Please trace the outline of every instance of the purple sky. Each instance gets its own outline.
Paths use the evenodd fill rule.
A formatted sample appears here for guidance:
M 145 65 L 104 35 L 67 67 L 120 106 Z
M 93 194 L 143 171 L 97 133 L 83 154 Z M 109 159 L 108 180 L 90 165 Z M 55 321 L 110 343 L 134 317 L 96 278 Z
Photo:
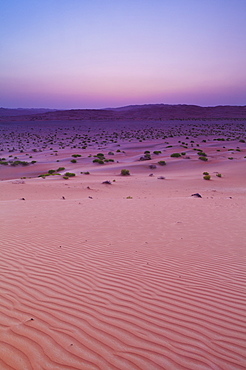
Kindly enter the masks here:
M 154 103 L 212 105 L 246 105 L 246 0 L 73 0 L 1 0 L 0 7 L 0 106 L 11 108 L 21 107 L 70 108 L 89 108 L 112 107 L 134 104 Z

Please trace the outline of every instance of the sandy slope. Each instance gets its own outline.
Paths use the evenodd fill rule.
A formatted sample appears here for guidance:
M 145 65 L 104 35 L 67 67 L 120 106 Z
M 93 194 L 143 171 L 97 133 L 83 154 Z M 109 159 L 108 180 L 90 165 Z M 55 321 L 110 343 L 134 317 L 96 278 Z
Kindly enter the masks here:
M 169 137 L 167 145 L 161 138 L 141 142 L 122 140 L 119 153 L 114 154 L 115 162 L 101 166 L 93 163 L 88 155 L 97 153 L 101 145 L 88 147 L 76 164 L 70 164 L 71 154 L 80 150 L 66 148 L 53 157 L 46 150 L 32 154 L 38 161 L 33 167 L 1 167 L 0 202 L 1 253 L 0 258 L 0 369 L 210 369 L 246 369 L 246 298 L 245 247 L 246 243 L 245 222 L 246 205 L 245 174 L 245 144 L 232 137 L 226 142 L 216 142 L 205 134 L 207 142 L 202 142 L 205 136 L 194 137 L 195 144 L 199 144 L 208 155 L 208 162 L 199 161 L 190 143 L 186 149 L 180 147 L 184 137 Z M 77 177 L 65 181 L 61 176 L 37 178 L 37 174 L 55 166 L 57 158 L 70 170 L 76 171 Z M 163 151 L 148 161 L 138 161 L 146 149 Z M 170 153 L 184 150 L 188 158 L 170 158 Z M 116 143 L 107 143 L 102 151 L 117 150 Z M 130 168 L 130 177 L 118 176 L 122 168 Z M 210 181 L 203 180 L 203 171 L 208 171 L 212 177 Z M 157 165 L 159 159 L 167 160 L 166 167 Z M 229 148 L 235 148 L 229 153 L 235 160 L 227 160 Z M 198 191 L 203 198 L 191 197 Z M 156 169 L 149 169 L 149 164 L 156 164 Z M 88 169 L 91 175 L 79 174 Z M 111 185 L 101 183 L 110 179 Z M 222 172 L 222 179 L 215 175 Z M 20 176 L 30 177 L 21 181 Z M 164 175 L 164 181 L 157 178 Z M 235 149 L 240 146 L 240 152 Z

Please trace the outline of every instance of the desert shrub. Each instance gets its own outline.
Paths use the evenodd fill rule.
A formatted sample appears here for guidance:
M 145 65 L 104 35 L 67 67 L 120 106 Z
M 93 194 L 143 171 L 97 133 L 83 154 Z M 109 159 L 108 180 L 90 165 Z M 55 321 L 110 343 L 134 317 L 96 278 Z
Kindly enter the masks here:
M 153 154 L 158 155 L 162 153 L 161 151 L 153 151 Z
M 204 175 L 203 178 L 205 180 L 210 180 L 211 178 L 211 176 L 209 175 Z
M 198 154 L 200 156 L 206 157 L 208 155 L 206 153 L 202 151 L 198 151 L 197 155 Z
M 233 160 L 233 157 L 228 157 L 229 160 Z
M 181 157 L 181 154 L 179 153 L 173 153 L 169 156 L 172 157 L 177 157 L 175 158 Z
M 8 165 L 8 162 L 6 161 L 0 161 L 0 165 Z
M 55 171 L 59 172 L 65 170 L 65 167 L 60 167 Z
M 75 173 L 66 172 L 64 176 L 68 177 L 72 177 L 76 176 Z
M 63 178 L 64 179 L 66 180 L 70 178 L 69 177 L 64 175 Z
M 221 173 L 217 173 L 216 176 L 220 178 L 222 177 Z
M 205 171 L 204 173 L 203 171 L 203 175 L 209 175 L 209 173 Z
M 199 156 L 199 160 L 208 161 L 208 159 L 207 158 L 203 156 Z
M 20 161 L 16 160 L 18 161 L 16 161 L 12 162 L 14 161 L 10 162 L 12 161 L 9 162 L 11 166 L 17 166 L 22 162 Z
M 115 154 L 111 151 L 107 153 L 109 154 L 107 155 L 113 155 Z
M 245 143 L 245 140 L 244 139 L 240 139 L 239 142 L 241 143 Z
M 133 197 L 131 196 L 127 196 L 126 199 L 133 199 Z
M 34 160 L 30 162 L 32 163 L 30 164 L 35 164 L 37 162 Z
M 48 174 L 53 174 L 57 171 L 53 170 L 50 170 L 49 169 Z
M 183 156 L 186 155 L 186 152 L 181 152 L 182 157 Z
M 150 151 L 147 150 L 143 153 L 146 154 L 150 154 Z
M 130 171 L 126 169 L 122 169 L 121 171 L 121 175 L 124 176 L 129 176 L 130 175 Z
M 72 163 L 76 163 L 78 161 L 76 159 L 72 159 L 71 162 Z
M 81 157 L 81 155 L 79 154 L 73 154 L 72 157 L 77 158 L 77 157 Z
M 102 159 L 96 158 L 93 160 L 93 163 L 104 164 L 104 161 Z
M 143 157 L 142 155 L 140 158 L 140 161 L 151 160 L 151 157 L 149 153 L 145 153 Z
M 116 150 L 117 154 L 118 153 L 122 151 L 119 149 Z
M 166 162 L 163 160 L 159 161 L 158 164 L 162 166 L 166 165 Z

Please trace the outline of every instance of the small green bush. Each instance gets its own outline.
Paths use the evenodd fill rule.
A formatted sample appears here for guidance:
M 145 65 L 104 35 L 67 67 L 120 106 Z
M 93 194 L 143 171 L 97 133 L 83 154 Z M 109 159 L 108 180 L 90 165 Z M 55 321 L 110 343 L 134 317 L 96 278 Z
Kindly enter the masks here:
M 59 172 L 65 170 L 65 167 L 60 167 L 55 171 Z
M 114 160 L 112 159 L 107 159 L 103 160 L 107 163 L 110 162 L 114 162 Z
M 158 164 L 162 166 L 166 165 L 166 162 L 163 160 L 159 161 Z
M 72 177 L 76 176 L 75 173 L 66 172 L 64 176 L 68 177 Z
M 78 161 L 76 159 L 72 159 L 71 162 L 72 163 L 76 163 Z
M 153 151 L 153 154 L 158 155 L 162 153 L 161 151 Z
M 169 156 L 172 157 L 177 157 L 175 158 L 181 157 L 181 154 L 179 153 L 173 153 Z
M 122 169 L 121 171 L 121 175 L 124 176 L 129 176 L 130 175 L 130 171 L 126 169 Z
M 203 175 L 209 175 L 209 173 L 205 171 L 204 173 L 203 171 Z
M 199 156 L 199 160 L 205 161 L 209 161 L 208 160 L 207 158 L 203 156 Z
M 72 157 L 77 158 L 77 157 L 81 157 L 81 155 L 79 154 L 73 154 Z
M 222 177 L 221 173 L 217 173 L 216 176 L 220 178 Z
M 93 163 L 104 164 L 104 161 L 102 159 L 96 158 L 93 160 Z
M 210 180 L 211 178 L 211 176 L 210 175 L 207 175 L 203 176 L 203 179 L 206 180 Z

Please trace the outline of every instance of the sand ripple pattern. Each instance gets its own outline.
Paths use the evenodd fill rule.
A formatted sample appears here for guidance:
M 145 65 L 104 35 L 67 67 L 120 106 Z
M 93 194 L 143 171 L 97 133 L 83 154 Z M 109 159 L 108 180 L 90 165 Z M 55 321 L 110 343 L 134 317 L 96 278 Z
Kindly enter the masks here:
M 173 212 L 167 203 L 168 214 L 157 204 L 153 210 L 159 215 L 153 224 L 148 215 L 153 205 L 134 204 L 127 201 L 118 204 L 117 211 L 98 201 L 92 211 L 90 202 L 85 200 L 83 206 L 77 202 L 50 202 L 49 206 L 41 202 L 24 203 L 17 209 L 13 203 L 2 204 L 5 215 L 1 221 L 0 292 L 0 369 L 9 369 L 68 369 L 139 369 L 246 369 L 246 290 L 245 259 L 240 241 L 231 242 L 228 234 L 228 244 L 220 246 L 220 238 L 203 229 L 201 220 L 194 218 L 190 224 L 181 221 L 177 215 L 183 206 L 181 202 Z M 181 238 L 186 227 L 187 240 Z M 215 211 L 211 217 L 215 220 L 218 215 Z M 14 225 L 19 220 L 18 228 Z

